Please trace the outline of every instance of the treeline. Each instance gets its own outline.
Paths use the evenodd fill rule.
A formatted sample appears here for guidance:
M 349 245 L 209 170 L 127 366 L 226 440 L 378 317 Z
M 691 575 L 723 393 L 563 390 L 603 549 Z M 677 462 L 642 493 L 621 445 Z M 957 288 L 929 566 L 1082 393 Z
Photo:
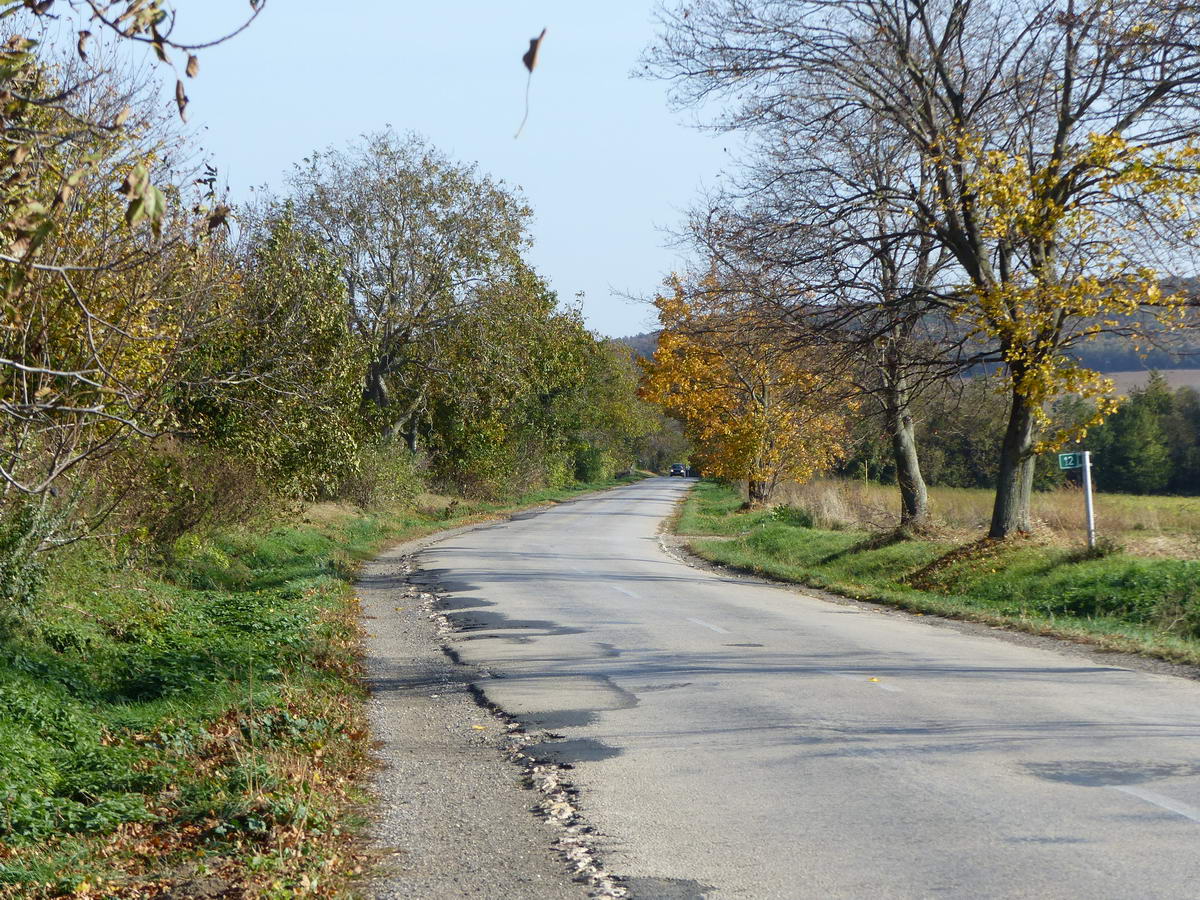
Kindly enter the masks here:
M 989 536 L 998 539 L 1033 528 L 1029 502 L 1050 455 L 1083 439 L 1112 441 L 1107 453 L 1129 489 L 1161 484 L 1115 462 L 1144 401 L 1136 398 L 1122 415 L 1110 381 L 1083 361 L 1093 349 L 1112 361 L 1127 353 L 1172 352 L 1189 343 L 1173 336 L 1198 324 L 1191 283 L 1177 267 L 1196 247 L 1200 189 L 1200 69 L 1200 15 L 1189 5 L 1135 0 L 1072 2 L 797 0 L 777 3 L 716 0 L 670 4 L 660 9 L 660 31 L 644 58 L 646 73 L 669 82 L 675 104 L 715 114 L 706 125 L 745 135 L 748 149 L 740 165 L 690 214 L 682 237 L 694 246 L 696 263 L 657 298 L 662 333 L 642 387 L 644 395 L 681 418 L 711 472 L 748 480 L 752 503 L 767 503 L 776 484 L 853 458 L 864 434 L 879 433 L 898 487 L 902 528 L 919 529 L 930 514 L 927 485 L 932 480 L 990 484 L 996 488 Z
M 163 555 L 186 533 L 236 523 L 299 501 L 406 502 L 428 487 L 478 497 L 504 497 L 537 487 L 603 479 L 632 466 L 662 418 L 635 397 L 637 370 L 628 349 L 589 333 L 577 308 L 563 306 L 526 259 L 530 210 L 519 192 L 415 138 L 383 130 L 348 148 L 317 152 L 296 167 L 283 191 L 236 209 L 220 194 L 217 171 L 188 167 L 194 148 L 156 101 L 157 86 L 124 79 L 99 35 L 68 59 L 19 36 L 0 47 L 3 164 L 7 176 L 0 191 L 0 274 L 4 311 L 0 342 L 0 594 L 6 616 L 32 604 L 52 549 L 85 537 L 103 538 L 123 553 Z M 165 35 L 160 4 L 134 4 L 109 43 L 143 37 L 164 57 L 179 50 Z
M 1079 441 L 1060 448 L 1065 451 L 1088 449 L 1092 454 L 1094 482 L 1099 490 L 1116 493 L 1200 495 L 1200 393 L 1190 387 L 1172 388 L 1162 376 L 1153 371 L 1146 386 L 1132 391 L 1114 414 L 1098 425 L 1093 425 Z M 940 390 L 918 401 L 916 435 L 922 450 L 922 471 L 930 485 L 976 488 L 993 487 L 997 474 L 994 446 L 1002 439 L 1006 409 L 1004 399 L 987 379 L 972 379 Z M 868 418 L 860 421 L 847 455 L 833 469 L 838 475 L 895 484 L 896 470 L 888 441 Z M 1043 490 L 1078 483 L 1079 473 L 1057 467 L 1057 449 L 1038 454 L 1034 489 Z M 1069 396 L 1058 402 L 1055 416 L 1066 421 L 1091 422 L 1096 418 L 1093 403 Z

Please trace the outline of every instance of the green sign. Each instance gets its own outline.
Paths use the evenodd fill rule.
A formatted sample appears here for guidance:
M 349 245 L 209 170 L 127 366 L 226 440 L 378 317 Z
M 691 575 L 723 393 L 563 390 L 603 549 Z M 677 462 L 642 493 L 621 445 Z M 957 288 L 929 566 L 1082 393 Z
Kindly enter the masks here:
M 1082 452 L 1076 452 L 1072 453 L 1062 453 L 1058 454 L 1058 462 L 1059 468 L 1064 470 L 1083 467 L 1084 461 L 1084 456 Z

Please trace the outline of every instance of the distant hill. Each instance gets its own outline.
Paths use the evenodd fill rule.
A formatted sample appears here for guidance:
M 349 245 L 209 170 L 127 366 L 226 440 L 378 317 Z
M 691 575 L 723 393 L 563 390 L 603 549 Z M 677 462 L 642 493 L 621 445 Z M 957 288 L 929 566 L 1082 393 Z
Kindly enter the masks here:
M 657 347 L 659 331 L 624 337 L 614 338 L 617 342 L 625 345 L 635 352 L 638 356 L 645 358 L 652 357 Z
M 1077 346 L 1072 355 L 1084 366 L 1103 372 L 1120 376 L 1122 391 L 1145 382 L 1145 374 L 1152 370 L 1162 370 L 1165 376 L 1169 371 L 1181 373 L 1200 370 L 1200 323 L 1196 326 L 1160 336 L 1157 346 L 1145 346 L 1140 354 L 1126 338 L 1104 335 Z M 652 356 L 657 346 L 659 332 L 655 331 L 613 339 L 627 346 L 639 356 L 647 358 Z M 1191 375 L 1167 375 L 1173 386 L 1194 385 Z M 1146 315 L 1146 325 L 1148 333 L 1154 333 L 1153 321 Z

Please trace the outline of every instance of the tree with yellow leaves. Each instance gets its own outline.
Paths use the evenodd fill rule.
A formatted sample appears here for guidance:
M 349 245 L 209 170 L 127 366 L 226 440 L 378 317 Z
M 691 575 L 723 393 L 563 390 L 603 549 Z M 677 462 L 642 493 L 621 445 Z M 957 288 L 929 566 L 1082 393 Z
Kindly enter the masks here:
M 891 158 L 896 176 L 869 196 L 925 229 L 951 258 L 940 286 L 945 308 L 999 366 L 1009 398 L 1009 421 L 999 452 L 1000 466 L 990 536 L 1000 538 L 1031 528 L 1030 499 L 1037 452 L 1083 434 L 1058 428 L 1048 412 L 1055 396 L 1076 392 L 1099 399 L 1100 417 L 1108 410 L 1110 384 L 1076 363 L 1073 348 L 1099 334 L 1119 334 L 1141 343 L 1180 323 L 1184 299 L 1162 293 L 1163 273 L 1179 277 L 1194 244 L 1200 115 L 1200 12 L 1181 0 L 797 0 L 781 3 L 714 0 L 682 3 L 661 12 L 662 34 L 646 57 L 652 72 L 672 81 L 678 103 L 699 104 L 714 96 L 733 97 L 718 125 L 761 133 L 784 129 L 802 146 L 820 149 L 827 133 L 858 116 L 880 122 L 901 140 Z M 829 195 L 829 209 L 863 202 L 863 194 Z M 771 161 L 776 146 L 764 143 L 762 154 Z
M 990 532 L 993 538 L 1031 529 L 1029 509 L 1036 455 L 1086 437 L 1088 428 L 1104 421 L 1117 407 L 1112 380 L 1078 363 L 1071 350 L 1101 334 L 1124 334 L 1137 346 L 1186 323 L 1187 296 L 1163 292 L 1159 270 L 1148 263 L 1191 239 L 1192 201 L 1200 187 L 1195 148 L 1189 139 L 1168 150 L 1128 141 L 1117 132 L 1090 132 L 1055 143 L 1050 150 L 987 150 L 979 139 L 960 138 L 949 164 L 966 172 L 961 187 L 939 197 L 941 210 L 970 197 L 973 227 L 990 255 L 980 257 L 976 273 L 950 312 L 974 334 L 997 347 L 1010 397 L 1008 422 L 1001 450 L 999 481 Z M 1049 415 L 1050 404 L 1062 394 L 1072 394 L 1095 401 L 1095 416 L 1069 427 L 1058 426 Z
M 679 278 L 669 279 L 670 294 L 655 299 L 662 328 L 654 358 L 646 363 L 640 395 L 682 421 L 704 472 L 725 480 L 747 480 L 751 505 L 766 504 L 781 481 L 805 481 L 834 464 L 843 450 L 846 438 L 845 419 L 825 373 L 807 361 L 764 345 L 745 313 L 709 312 L 689 297 L 687 287 Z

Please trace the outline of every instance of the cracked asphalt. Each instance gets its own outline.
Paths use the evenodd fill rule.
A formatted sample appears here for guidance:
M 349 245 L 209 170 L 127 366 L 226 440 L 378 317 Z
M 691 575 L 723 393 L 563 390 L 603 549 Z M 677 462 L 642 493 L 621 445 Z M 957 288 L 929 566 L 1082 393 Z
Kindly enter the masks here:
M 688 567 L 662 550 L 656 530 L 689 485 L 680 479 L 653 479 L 442 538 L 415 557 L 455 629 L 448 638 L 464 669 L 413 666 L 397 643 L 375 715 L 389 756 L 409 784 L 388 813 L 393 841 L 440 815 L 439 840 L 463 836 L 456 850 L 425 853 L 414 836 L 405 851 L 410 878 L 447 859 L 462 859 L 472 891 L 505 890 L 495 896 L 577 897 L 583 886 L 555 879 L 554 858 L 538 857 L 548 842 L 526 796 L 492 797 L 477 817 L 469 806 L 513 783 L 511 770 L 490 768 L 488 738 L 462 730 L 473 714 L 461 678 L 474 670 L 479 691 L 541 738 L 531 752 L 566 765 L 600 857 L 636 898 L 1135 898 L 1195 896 L 1200 870 L 1200 683 L 1047 646 L 1026 645 L 861 605 L 840 604 L 763 583 Z M 443 780 L 418 757 L 427 752 L 470 761 Z M 424 897 L 476 896 L 455 884 L 425 891 Z M 530 868 L 487 870 L 506 852 Z M 387 705 L 386 690 L 413 699 L 415 711 Z M 439 703 L 449 689 L 463 702 L 453 716 Z M 405 745 L 409 728 L 426 737 Z
M 427 586 L 410 582 L 408 557 L 429 541 L 393 547 L 365 567 L 358 583 L 366 631 L 370 721 L 380 768 L 373 783 L 379 803 L 372 839 L 383 860 L 378 877 L 361 888 L 367 897 L 430 900 L 453 898 L 564 900 L 589 896 L 588 886 L 573 881 L 554 846 L 560 833 L 531 812 L 538 796 L 521 785 L 521 770 L 504 755 L 511 742 L 503 721 L 480 706 L 469 688 L 472 670 L 452 662 L 441 650 L 436 620 L 431 618 Z M 441 540 L 461 532 L 439 534 Z

